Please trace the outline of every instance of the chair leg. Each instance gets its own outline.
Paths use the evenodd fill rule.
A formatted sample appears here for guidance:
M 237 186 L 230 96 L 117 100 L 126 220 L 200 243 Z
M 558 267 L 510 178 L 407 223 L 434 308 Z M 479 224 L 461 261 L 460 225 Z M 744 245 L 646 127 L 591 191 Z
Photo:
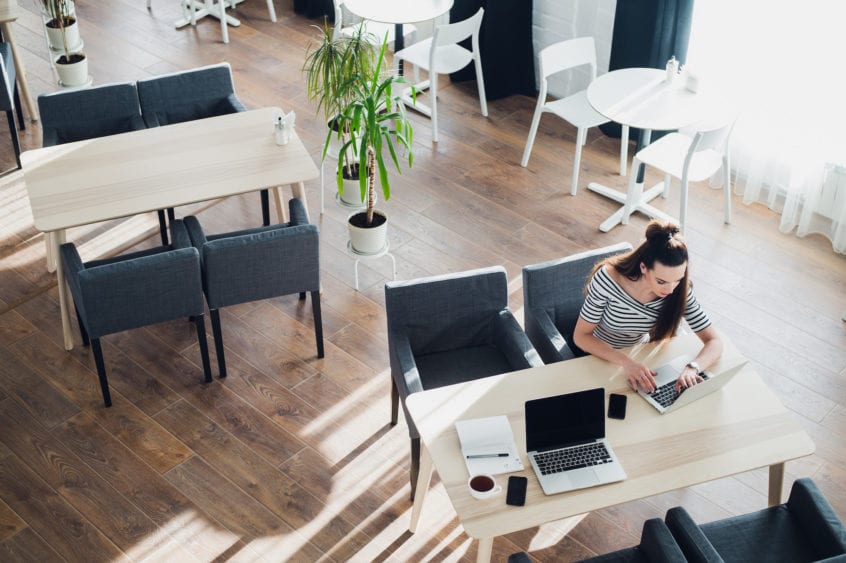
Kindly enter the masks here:
M 167 224 L 164 210 L 158 210 L 157 213 L 159 224 L 160 236 L 163 246 L 167 246 L 169 243 Z
M 277 18 L 275 10 L 273 3 L 273 0 L 267 0 L 267 3 L 270 19 L 273 23 L 277 22 Z
M 474 52 L 474 58 L 477 81 L 478 92 L 480 100 L 481 114 L 486 117 L 488 116 L 486 97 L 482 67 L 481 58 L 479 52 Z
M 306 292 L 300 292 L 298 298 L 300 301 L 304 301 L 306 298 Z
M 167 208 L 167 212 L 168 222 L 169 224 L 174 222 L 176 220 L 175 213 L 175 209 L 171 207 L 172 208 Z
M 620 175 L 625 177 L 627 169 L 627 159 L 629 136 L 629 126 L 625 125 L 622 125 L 621 136 L 620 159 Z
M 229 43 L 228 24 L 226 17 L 226 0 L 219 0 L 218 4 L 218 8 L 220 13 L 220 20 L 222 37 L 222 41 L 225 45 Z
M 668 198 L 671 186 L 672 180 L 672 175 L 668 174 L 665 174 L 663 185 L 663 189 L 661 195 L 664 199 Z
M 522 167 L 526 167 L 529 160 L 535 139 L 541 116 L 543 112 L 543 100 L 539 99 L 531 124 L 529 133 L 522 157 L 521 164 Z
M 430 90 L 431 108 L 431 116 L 433 135 L 433 142 L 438 143 L 438 130 L 437 107 L 438 76 L 434 69 L 430 69 L 429 72 Z
M 390 423 L 392 426 L 396 425 L 398 421 L 399 403 L 399 392 L 393 377 L 391 377 L 391 416 Z
M 219 309 L 210 309 L 210 314 L 216 353 L 218 361 L 219 373 L 219 377 L 223 378 L 227 376 L 226 370 L 224 350 L 220 320 Z
M 75 310 L 78 322 L 79 329 L 82 341 L 84 346 L 89 346 L 90 342 L 88 334 L 86 329 L 80 316 L 78 308 L 75 307 Z
M 689 182 L 685 173 L 685 177 L 681 181 L 680 209 L 679 216 L 679 224 L 682 234 L 686 234 L 685 227 L 686 223 L 687 205 Z
M 105 407 L 110 407 L 112 403 L 109 390 L 105 367 L 99 338 L 91 339 L 91 344 L 99 379 Z
M 416 438 L 411 438 L 410 442 L 411 450 L 410 482 L 411 486 L 410 500 L 413 502 L 414 500 L 417 482 L 419 476 L 420 462 L 420 437 Z
M 23 109 L 20 98 L 18 87 L 16 82 L 14 86 L 13 99 L 16 107 L 19 129 L 24 131 L 26 128 L 26 124 L 24 118 Z
M 570 194 L 574 196 L 577 194 L 580 164 L 582 148 L 586 141 L 586 129 L 582 128 L 577 128 L 577 135 L 575 151 L 572 177 Z
M 321 311 L 320 302 L 320 290 L 311 292 L 314 322 L 316 343 L 317 343 L 317 358 L 324 358 L 324 348 Z
M 20 157 L 21 150 L 20 143 L 18 136 L 17 128 L 15 124 L 15 120 L 14 111 L 10 109 L 11 110 L 6 111 L 10 132 L 18 170 L 22 167 Z
M 270 226 L 270 212 L 269 205 L 270 207 L 269 196 L 269 190 L 265 189 L 260 191 L 261 202 L 262 220 L 262 226 Z
M 724 205 L 724 224 L 731 224 L 731 182 L 730 161 L 727 156 L 723 161 Z
M 212 381 L 212 377 L 207 342 L 204 318 L 205 319 L 204 313 L 193 317 L 195 323 L 203 368 L 204 374 L 204 380 L 207 384 Z

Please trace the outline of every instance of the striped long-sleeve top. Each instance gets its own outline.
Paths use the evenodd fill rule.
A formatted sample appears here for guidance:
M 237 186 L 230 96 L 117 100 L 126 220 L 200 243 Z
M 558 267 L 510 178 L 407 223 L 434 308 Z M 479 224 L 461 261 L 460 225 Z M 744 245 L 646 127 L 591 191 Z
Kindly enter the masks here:
M 598 338 L 606 342 L 615 348 L 623 348 L 648 340 L 648 333 L 654 326 L 666 298 L 660 298 L 647 303 L 641 303 L 628 294 L 608 273 L 604 266 L 596 271 L 588 287 L 588 294 L 579 316 L 589 323 L 597 325 L 593 333 Z M 690 289 L 688 293 L 687 303 L 683 315 L 692 331 L 698 332 L 710 326 L 711 322 Z

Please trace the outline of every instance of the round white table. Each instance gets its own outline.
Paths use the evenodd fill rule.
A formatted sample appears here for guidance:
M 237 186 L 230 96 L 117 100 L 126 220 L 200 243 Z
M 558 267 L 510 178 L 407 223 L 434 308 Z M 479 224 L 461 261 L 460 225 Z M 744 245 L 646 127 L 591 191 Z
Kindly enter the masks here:
M 666 71 L 650 68 L 627 68 L 609 72 L 596 78 L 587 89 L 587 98 L 592 107 L 610 120 L 643 131 L 638 145 L 639 149 L 649 144 L 652 130 L 674 130 L 696 123 L 704 118 L 712 105 L 706 96 L 685 89 L 683 78 L 679 77 L 673 84 L 666 82 Z M 624 205 L 600 225 L 600 230 L 606 232 L 629 217 L 624 217 L 627 194 L 597 183 L 589 183 L 588 189 Z M 642 179 L 637 184 L 639 195 L 630 212 L 639 211 L 653 218 L 657 217 L 667 219 L 667 215 L 648 203 L 664 191 L 663 181 L 644 192 Z M 631 174 L 642 174 L 642 170 L 630 170 Z

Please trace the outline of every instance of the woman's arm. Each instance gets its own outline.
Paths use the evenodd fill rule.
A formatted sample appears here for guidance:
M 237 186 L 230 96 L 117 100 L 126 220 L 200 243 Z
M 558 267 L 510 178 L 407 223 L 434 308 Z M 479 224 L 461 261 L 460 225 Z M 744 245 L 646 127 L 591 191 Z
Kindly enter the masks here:
M 635 360 L 622 351 L 614 348 L 606 342 L 596 337 L 593 333 L 597 325 L 589 322 L 579 316 L 574 332 L 573 338 L 576 345 L 584 351 L 594 356 L 623 367 L 627 380 L 632 388 L 637 389 L 638 385 L 647 392 L 651 392 L 655 390 L 654 372 L 645 364 Z
M 696 333 L 704 345 L 693 361 L 699 365 L 700 370 L 704 371 L 718 360 L 722 353 L 723 349 L 723 343 L 715 328 L 712 325 Z M 686 366 L 679 376 L 676 386 L 677 391 L 703 381 L 694 368 Z

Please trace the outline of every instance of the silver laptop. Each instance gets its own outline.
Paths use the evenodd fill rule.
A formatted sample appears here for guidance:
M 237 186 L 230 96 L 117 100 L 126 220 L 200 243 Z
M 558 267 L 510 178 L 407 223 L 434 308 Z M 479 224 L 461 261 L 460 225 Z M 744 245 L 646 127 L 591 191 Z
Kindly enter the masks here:
M 679 374 L 690 359 L 686 356 L 679 356 L 668 363 L 658 367 L 655 371 L 656 390 L 650 393 L 638 387 L 638 394 L 661 413 L 665 414 L 691 403 L 718 390 L 732 379 L 748 362 L 743 360 L 717 374 L 706 371 L 701 374 L 704 380 L 696 385 L 683 389 L 681 393 L 676 392 L 675 385 Z
M 528 457 L 545 494 L 549 495 L 622 480 L 626 478 L 625 472 L 605 438 L 605 390 L 600 388 L 527 401 L 525 405 L 526 439 Z

